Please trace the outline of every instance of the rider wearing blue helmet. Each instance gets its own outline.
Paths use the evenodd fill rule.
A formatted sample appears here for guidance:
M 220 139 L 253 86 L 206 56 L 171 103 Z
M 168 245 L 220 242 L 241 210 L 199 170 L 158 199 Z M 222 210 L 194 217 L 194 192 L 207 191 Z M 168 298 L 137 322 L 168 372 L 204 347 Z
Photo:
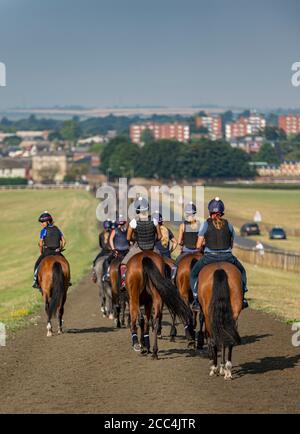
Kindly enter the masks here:
M 38 272 L 39 266 L 43 258 L 47 256 L 56 255 L 60 255 L 65 246 L 66 241 L 62 233 L 58 227 L 54 225 L 53 218 L 50 213 L 46 211 L 41 214 L 38 220 L 41 223 L 42 229 L 40 233 L 40 239 L 39 243 L 40 255 L 38 259 L 35 264 L 34 271 L 34 277 L 33 288 L 39 288 L 38 279 Z
M 200 308 L 198 300 L 198 276 L 203 267 L 211 263 L 222 262 L 229 262 L 237 266 L 241 273 L 242 277 L 243 293 L 247 292 L 247 285 L 246 272 L 243 266 L 232 253 L 233 242 L 235 234 L 233 226 L 226 220 L 222 218 L 225 211 L 224 203 L 217 197 L 209 202 L 208 208 L 210 216 L 200 227 L 198 235 L 197 247 L 200 249 L 204 246 L 204 256 L 196 263 L 191 272 L 190 281 L 194 297 L 193 310 L 199 310 Z M 244 298 L 243 303 L 243 308 L 249 307 L 247 302 Z

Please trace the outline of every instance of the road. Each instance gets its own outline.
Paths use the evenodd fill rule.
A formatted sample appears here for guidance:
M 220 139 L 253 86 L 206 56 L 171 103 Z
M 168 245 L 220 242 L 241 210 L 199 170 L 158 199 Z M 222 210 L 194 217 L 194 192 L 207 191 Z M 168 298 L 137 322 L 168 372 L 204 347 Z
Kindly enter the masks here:
M 234 350 L 233 360 L 234 368 L 234 380 L 226 383 L 222 377 L 209 378 L 208 359 L 186 348 L 182 327 L 179 328 L 179 336 L 175 343 L 169 343 L 169 315 L 164 316 L 163 338 L 159 343 L 159 361 L 154 361 L 149 357 L 142 356 L 131 349 L 129 329 L 116 330 L 111 320 L 101 318 L 98 303 L 97 287 L 86 277 L 80 284 L 72 289 L 66 304 L 65 320 L 66 330 L 62 336 L 46 337 L 45 317 L 43 312 L 27 327 L 10 338 L 6 347 L 0 347 L 0 377 L 1 391 L 0 412 L 37 413 L 118 413 L 208 413 L 270 413 L 274 412 L 291 413 L 300 412 L 300 359 L 299 348 L 293 348 L 291 341 L 292 335 L 291 328 L 265 314 L 256 312 L 250 309 L 242 313 L 239 323 L 239 328 L 243 343 Z

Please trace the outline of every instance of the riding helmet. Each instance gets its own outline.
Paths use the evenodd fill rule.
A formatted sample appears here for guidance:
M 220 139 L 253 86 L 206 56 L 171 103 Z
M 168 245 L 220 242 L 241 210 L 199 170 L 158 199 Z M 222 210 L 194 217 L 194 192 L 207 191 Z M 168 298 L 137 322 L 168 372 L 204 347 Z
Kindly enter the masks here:
M 223 214 L 224 214 L 225 208 L 225 206 L 222 200 L 221 201 L 219 197 L 216 197 L 216 198 L 210 201 L 208 205 L 208 209 L 210 214 L 218 213 Z
M 191 202 L 186 205 L 184 210 L 185 214 L 189 215 L 193 215 L 196 214 L 197 210 L 197 209 L 194 203 L 192 202 Z
M 159 224 L 160 223 L 163 223 L 163 218 L 161 213 L 158 212 L 160 211 L 155 211 L 152 217 L 152 218 L 157 220 Z
M 105 220 L 103 223 L 103 228 L 106 230 L 110 229 L 111 227 L 112 222 L 109 220 Z
M 148 199 L 142 198 L 144 197 L 139 197 L 134 203 L 134 207 L 136 212 L 138 213 L 140 212 L 144 212 L 149 210 L 149 204 L 147 200 Z
M 123 215 L 119 215 L 119 217 L 116 221 L 116 224 L 117 226 L 126 224 L 127 222 Z
M 41 214 L 38 220 L 38 221 L 42 223 L 47 222 L 48 222 L 52 223 L 53 219 L 51 215 L 46 210 L 45 212 Z

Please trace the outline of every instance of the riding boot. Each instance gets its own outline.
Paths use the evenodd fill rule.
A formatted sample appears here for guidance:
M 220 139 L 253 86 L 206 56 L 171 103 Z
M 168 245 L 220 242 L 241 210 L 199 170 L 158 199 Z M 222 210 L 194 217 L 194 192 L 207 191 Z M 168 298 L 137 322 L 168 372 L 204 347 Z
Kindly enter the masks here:
M 173 265 L 171 269 L 171 280 L 174 285 L 175 283 L 175 282 L 177 271 L 177 265 Z
M 94 283 L 97 283 L 97 275 L 95 270 L 93 267 L 91 279 Z
M 39 289 L 38 278 L 38 270 L 36 269 L 34 273 L 34 278 L 32 287 L 34 288 Z
M 192 304 L 192 310 L 196 312 L 200 312 L 200 306 L 198 298 L 198 291 L 197 293 L 198 285 L 198 279 L 195 283 L 193 290 L 193 294 L 194 300 Z
M 123 288 L 125 287 L 126 273 L 127 269 L 127 265 L 123 264 L 122 263 L 120 267 L 121 279 L 121 287 Z

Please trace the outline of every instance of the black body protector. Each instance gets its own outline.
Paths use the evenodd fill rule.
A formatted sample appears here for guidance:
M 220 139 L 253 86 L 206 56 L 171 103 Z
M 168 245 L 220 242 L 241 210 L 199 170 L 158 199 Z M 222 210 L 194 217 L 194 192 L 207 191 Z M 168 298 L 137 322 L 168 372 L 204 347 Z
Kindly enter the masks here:
M 135 231 L 137 239 L 137 243 L 140 249 L 143 250 L 153 250 L 155 245 L 156 237 L 156 228 L 152 220 L 150 215 L 147 220 L 137 220 L 137 226 Z
M 195 251 L 197 242 L 199 229 L 199 223 L 197 223 L 197 227 L 194 229 L 191 228 L 191 223 L 185 220 L 184 225 L 183 244 L 186 248 L 187 248 Z
M 229 229 L 228 221 L 224 219 L 224 223 L 223 228 L 219 230 L 215 227 L 211 218 L 207 219 L 208 224 L 208 228 L 204 237 L 205 239 L 205 246 L 212 250 L 228 250 L 232 245 L 232 235 Z
M 45 238 L 44 239 L 43 251 L 46 253 L 50 251 L 54 251 L 60 248 L 61 234 L 59 230 L 56 226 L 53 226 L 49 227 L 48 225 L 47 229 L 47 233 Z

